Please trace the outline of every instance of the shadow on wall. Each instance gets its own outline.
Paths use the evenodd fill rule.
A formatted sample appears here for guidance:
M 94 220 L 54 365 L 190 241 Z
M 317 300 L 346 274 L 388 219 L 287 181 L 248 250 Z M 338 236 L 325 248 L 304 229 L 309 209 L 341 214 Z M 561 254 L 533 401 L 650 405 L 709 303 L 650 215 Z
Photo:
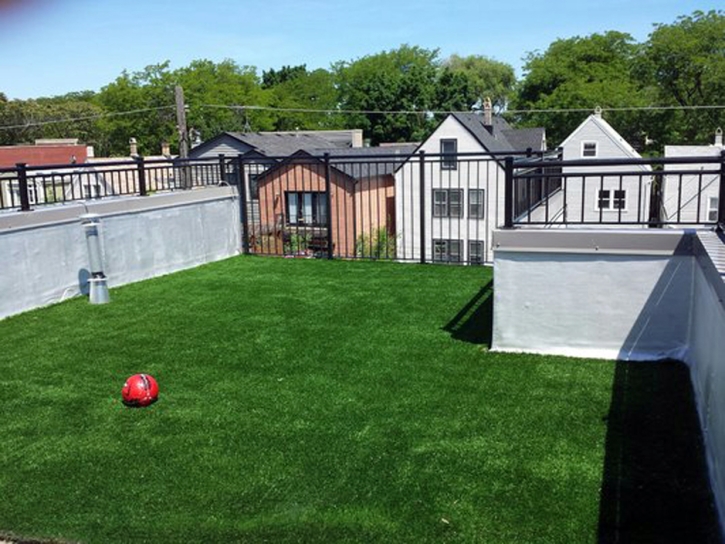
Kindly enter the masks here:
M 676 361 L 646 362 L 620 362 L 616 365 L 611 407 L 608 415 L 604 473 L 601 494 L 598 535 L 600 543 L 713 543 L 720 542 L 720 533 L 714 501 L 709 485 L 703 443 L 687 366 Z
M 86 269 L 80 269 L 78 272 L 78 282 L 79 292 L 84 296 L 89 296 L 90 292 L 90 286 L 89 281 L 91 277 L 91 273 Z
M 643 307 L 625 340 L 617 358 L 621 360 L 645 360 L 670 358 L 679 359 L 685 357 L 688 340 L 688 331 L 694 273 L 693 244 L 691 236 L 683 236 L 656 282 Z
M 479 290 L 469 302 L 443 327 L 444 331 L 449 332 L 454 339 L 479 345 L 485 345 L 490 348 L 492 339 L 493 309 L 493 279 Z

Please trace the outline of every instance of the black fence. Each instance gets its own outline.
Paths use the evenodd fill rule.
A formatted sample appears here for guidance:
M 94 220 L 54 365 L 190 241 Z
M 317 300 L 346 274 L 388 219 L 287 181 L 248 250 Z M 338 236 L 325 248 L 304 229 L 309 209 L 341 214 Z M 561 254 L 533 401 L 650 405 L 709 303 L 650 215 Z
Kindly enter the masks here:
M 222 179 L 221 171 L 226 160 L 197 160 L 163 159 L 145 160 L 140 156 L 138 159 L 77 164 L 30 166 L 21 163 L 12 168 L 0 168 L 0 210 L 14 210 L 27 211 L 42 206 L 86 200 L 127 196 L 145 196 L 150 194 L 218 184 Z
M 507 179 L 507 191 L 513 195 L 524 195 L 523 199 L 507 198 L 505 227 L 546 226 L 573 226 L 577 225 L 647 227 L 680 226 L 716 226 L 720 218 L 725 218 L 725 151 L 710 156 L 615 160 L 545 160 L 545 168 L 538 161 L 520 161 L 510 166 L 510 173 Z
M 222 156 L 204 159 L 138 160 L 38 167 L 22 165 L 0 171 L 0 209 L 25 211 L 69 202 L 187 190 L 224 184 L 239 188 L 243 252 L 292 257 L 386 259 L 402 261 L 480 264 L 492 261 L 491 234 L 497 228 L 600 226 L 652 227 L 698 225 L 714 226 L 724 216 L 725 152 L 703 157 L 652 159 L 563 161 L 561 151 L 488 154 L 475 153 L 431 154 L 404 148 L 344 149 L 319 156 L 301 152 L 289 157 Z

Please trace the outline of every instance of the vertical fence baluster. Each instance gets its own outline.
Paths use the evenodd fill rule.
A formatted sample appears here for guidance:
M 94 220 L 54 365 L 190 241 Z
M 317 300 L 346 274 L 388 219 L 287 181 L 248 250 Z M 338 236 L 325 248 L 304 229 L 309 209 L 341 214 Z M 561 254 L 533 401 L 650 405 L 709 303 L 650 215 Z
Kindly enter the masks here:
M 326 221 L 327 251 L 327 259 L 333 259 L 334 255 L 332 222 L 331 217 L 332 210 L 331 201 L 331 182 L 330 159 L 330 153 L 324 153 L 324 162 L 325 190 L 326 212 L 327 216 Z
M 139 156 L 134 159 L 137 161 L 138 177 L 138 187 L 140 196 L 147 196 L 146 178 L 146 174 L 144 160 L 143 156 Z
M 28 192 L 27 175 L 27 163 L 17 163 L 16 165 L 20 199 L 21 211 L 30 211 L 30 201 Z
M 244 160 L 241 154 L 236 157 L 237 178 L 240 212 L 240 219 L 242 231 L 242 250 L 243 254 L 250 254 L 249 237 L 249 230 L 247 208 L 247 201 L 246 180 Z
M 720 178 L 718 206 L 717 228 L 721 233 L 723 230 L 723 226 L 725 223 L 725 150 L 722 150 L 720 157 Z
M 420 171 L 419 182 L 420 180 L 420 190 L 419 201 L 420 211 L 419 215 L 420 227 L 420 263 L 426 263 L 426 246 L 425 223 L 425 216 L 426 212 L 425 207 L 425 194 L 426 190 L 425 185 L 425 151 L 421 150 L 419 155 Z
M 514 204 L 514 158 L 508 155 L 505 159 L 505 183 L 504 206 L 504 228 L 513 228 L 514 224 L 513 210 Z

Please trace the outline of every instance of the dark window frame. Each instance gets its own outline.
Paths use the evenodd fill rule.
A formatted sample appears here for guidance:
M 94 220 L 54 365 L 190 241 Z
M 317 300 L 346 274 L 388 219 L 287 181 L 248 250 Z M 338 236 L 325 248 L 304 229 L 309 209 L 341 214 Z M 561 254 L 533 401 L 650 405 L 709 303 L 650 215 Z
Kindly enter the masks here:
M 457 158 L 457 139 L 453 138 L 440 139 L 441 168 L 443 170 L 457 170 L 458 163 Z M 453 149 L 446 151 L 444 147 L 448 144 L 452 144 Z
M 470 264 L 484 264 L 485 260 L 485 245 L 484 241 L 480 240 L 469 240 L 469 244 L 468 251 L 469 249 L 468 259 Z M 481 248 L 477 252 L 476 250 L 477 255 L 474 259 L 474 253 L 473 248 L 475 247 Z
M 327 226 L 328 214 L 326 208 L 325 192 L 309 191 L 285 191 L 285 224 L 289 226 L 320 227 Z M 311 195 L 312 222 L 305 222 L 304 209 L 304 195 Z M 295 194 L 297 201 L 297 216 L 293 218 L 290 212 L 290 196 Z
M 432 200 L 433 206 L 433 218 L 463 218 L 463 201 L 464 197 L 463 193 L 463 189 L 454 189 L 434 188 Z M 437 202 L 436 197 L 439 194 L 445 194 L 444 202 Z M 451 195 L 454 194 L 458 196 L 458 200 L 456 203 L 452 202 Z M 438 207 L 443 206 L 442 210 Z M 457 210 L 456 214 L 453 210 Z
M 462 256 L 461 252 L 462 240 L 458 239 L 433 239 L 433 262 L 462 262 Z M 457 246 L 457 251 L 452 251 L 454 246 Z M 442 247 L 442 251 L 437 251 L 437 247 Z
M 485 189 L 469 189 L 468 202 L 468 208 L 469 218 L 476 219 L 485 219 Z M 472 196 L 474 194 L 480 195 L 480 198 L 478 202 L 474 204 Z M 478 212 L 474 212 L 474 206 L 476 206 L 480 209 Z

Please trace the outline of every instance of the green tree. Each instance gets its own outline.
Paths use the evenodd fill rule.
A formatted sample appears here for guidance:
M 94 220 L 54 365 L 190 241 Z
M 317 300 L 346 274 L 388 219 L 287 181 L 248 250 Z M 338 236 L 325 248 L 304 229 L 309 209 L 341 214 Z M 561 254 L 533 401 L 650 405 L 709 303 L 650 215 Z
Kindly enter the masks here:
M 32 143 L 37 139 L 46 138 L 76 138 L 85 143 L 97 146 L 102 136 L 98 126 L 98 117 L 104 112 L 101 108 L 75 93 L 63 96 L 24 100 L 12 100 L 0 101 L 0 127 L 14 127 L 0 130 L 0 144 L 5 145 Z
M 634 77 L 633 70 L 640 48 L 629 34 L 611 31 L 605 33 L 554 41 L 545 52 L 528 53 L 524 68 L 525 74 L 519 86 L 516 98 L 512 104 L 515 110 L 540 110 L 583 109 L 592 111 L 598 106 L 605 108 L 644 106 L 651 104 L 652 93 Z M 586 117 L 586 112 L 538 112 L 525 115 L 518 114 L 513 118 L 528 126 L 544 126 L 547 130 L 547 139 L 557 145 Z M 625 138 L 634 145 L 643 142 L 647 116 L 632 112 L 612 112 L 607 118 Z
M 698 11 L 689 16 L 681 16 L 671 25 L 657 24 L 644 45 L 637 68 L 637 74 L 643 84 L 653 89 L 658 105 L 691 107 L 698 106 L 721 105 L 725 94 L 725 11 L 710 11 L 706 13 Z M 725 126 L 725 112 L 721 110 L 675 110 L 662 113 L 658 116 L 659 134 L 652 136 L 666 143 L 711 143 L 715 128 Z
M 485 56 L 473 55 L 462 57 L 454 54 L 442 63 L 442 71 L 440 85 L 445 84 L 444 77 L 448 73 L 459 76 L 465 76 L 467 81 L 466 85 L 473 100 L 469 105 L 469 109 L 472 104 L 487 97 L 491 98 L 494 109 L 498 111 L 503 111 L 514 94 L 516 82 L 515 71 L 511 65 L 491 59 Z
M 344 119 L 339 115 L 324 112 L 337 110 L 338 97 L 333 75 L 325 69 L 318 69 L 311 72 L 303 71 L 297 71 L 293 77 L 286 77 L 268 91 L 269 104 L 282 110 L 286 109 L 319 110 L 321 112 L 306 112 L 284 111 L 272 112 L 274 123 L 274 130 L 286 131 L 291 130 L 315 130 L 344 128 Z
M 415 46 L 403 45 L 396 49 L 366 56 L 351 62 L 338 62 L 333 67 L 339 94 L 340 107 L 344 110 L 380 111 L 417 111 L 424 112 L 432 109 L 436 87 L 437 63 L 438 51 L 425 49 Z M 364 113 L 348 115 L 346 119 L 347 126 L 362 129 L 373 145 L 383 142 L 415 141 L 424 138 L 431 128 L 431 117 L 423 112 L 417 115 L 394 113 Z
M 307 74 L 307 70 L 306 65 L 293 66 L 283 66 L 280 70 L 271 69 L 267 71 L 263 71 L 262 78 L 262 88 L 268 89 Z

